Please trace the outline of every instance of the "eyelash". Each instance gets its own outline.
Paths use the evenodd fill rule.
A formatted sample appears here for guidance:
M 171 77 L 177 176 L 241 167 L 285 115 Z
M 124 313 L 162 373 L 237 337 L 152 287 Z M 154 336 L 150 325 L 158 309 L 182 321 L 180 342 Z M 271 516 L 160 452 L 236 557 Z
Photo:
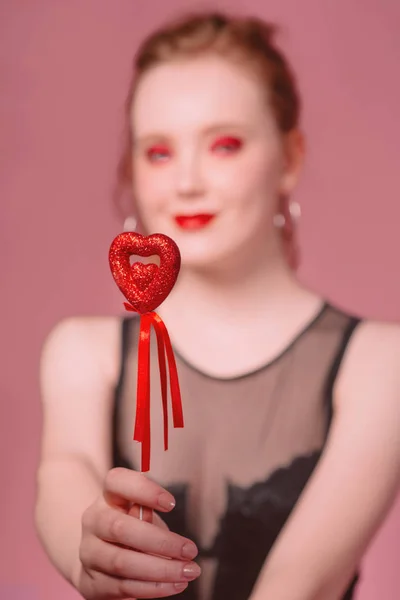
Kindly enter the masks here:
M 157 160 L 154 155 L 159 154 L 168 154 L 168 148 L 165 146 L 157 145 L 159 146 L 154 146 L 150 148 L 146 151 L 147 158 L 152 162 L 162 162 L 166 159 L 163 159 Z
M 225 148 L 223 152 L 224 154 L 234 152 L 240 150 L 243 144 L 241 140 L 238 138 L 230 136 L 226 136 L 215 141 L 212 145 L 212 150 L 223 147 L 224 146 L 229 148 L 227 149 Z
M 230 136 L 226 136 L 218 139 L 211 144 L 211 151 L 222 150 L 222 154 L 230 154 L 240 150 L 243 144 L 242 140 L 238 138 Z M 150 162 L 163 162 L 169 158 L 170 158 L 171 154 L 167 146 L 157 145 L 158 146 L 153 146 L 146 151 L 146 155 Z M 167 155 L 166 157 L 162 157 L 158 159 L 156 157 L 157 154 L 163 155 Z

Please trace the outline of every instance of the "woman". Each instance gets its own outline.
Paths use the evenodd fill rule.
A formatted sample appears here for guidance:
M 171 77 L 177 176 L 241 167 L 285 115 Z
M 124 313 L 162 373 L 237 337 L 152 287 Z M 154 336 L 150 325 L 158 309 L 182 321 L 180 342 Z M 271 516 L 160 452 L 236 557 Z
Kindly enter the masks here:
M 142 232 L 162 232 L 175 239 L 182 253 L 182 269 L 175 289 L 158 310 L 168 327 L 177 358 L 185 415 L 185 429 L 174 432 L 169 452 L 163 454 L 157 383 L 153 384 L 152 478 L 136 473 L 140 452 L 132 442 L 138 322 L 136 318 L 72 318 L 58 325 L 46 341 L 42 363 L 44 422 L 42 458 L 38 474 L 36 521 L 40 537 L 53 563 L 86 599 L 161 598 L 182 592 L 186 599 L 275 600 L 335 600 L 352 598 L 361 557 L 396 496 L 400 471 L 399 328 L 395 325 L 361 320 L 346 314 L 301 285 L 293 273 L 297 255 L 294 243 L 296 207 L 292 200 L 303 158 L 299 100 L 292 73 L 273 39 L 273 27 L 255 19 L 234 19 L 217 13 L 185 19 L 154 33 L 140 48 L 127 106 L 129 133 L 120 171 L 121 181 L 131 185 Z M 138 519 L 138 505 L 146 506 L 144 522 Z

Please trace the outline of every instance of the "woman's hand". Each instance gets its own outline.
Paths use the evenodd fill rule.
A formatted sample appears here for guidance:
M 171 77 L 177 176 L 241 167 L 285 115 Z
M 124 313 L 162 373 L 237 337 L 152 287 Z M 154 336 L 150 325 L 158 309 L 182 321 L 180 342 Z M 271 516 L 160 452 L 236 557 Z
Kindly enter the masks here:
M 74 575 L 74 585 L 86 600 L 112 600 L 131 598 L 157 598 L 170 596 L 182 592 L 187 586 L 189 581 L 196 579 L 201 572 L 197 564 L 191 562 L 198 552 L 194 542 L 170 531 L 161 519 L 152 510 L 167 512 L 174 508 L 174 499 L 171 494 L 141 474 L 128 469 L 116 468 L 108 472 L 104 485 L 103 494 L 84 512 L 82 520 L 82 535 L 80 547 L 80 562 Z M 139 506 L 143 506 L 143 520 L 139 519 Z

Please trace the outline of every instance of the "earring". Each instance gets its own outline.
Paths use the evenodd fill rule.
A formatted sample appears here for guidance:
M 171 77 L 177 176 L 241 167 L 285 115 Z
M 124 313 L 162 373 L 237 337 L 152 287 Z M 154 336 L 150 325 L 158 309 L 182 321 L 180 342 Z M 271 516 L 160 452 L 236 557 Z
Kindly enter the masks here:
M 291 202 L 288 207 L 289 213 L 292 219 L 296 221 L 300 218 L 301 214 L 301 210 L 300 205 L 296 202 Z M 276 213 L 273 218 L 273 223 L 275 227 L 279 228 L 283 228 L 286 223 L 286 216 L 281 213 Z
M 283 228 L 285 224 L 286 220 L 284 215 L 282 213 L 278 213 L 273 216 L 273 223 L 275 227 L 279 228 Z
M 136 230 L 137 224 L 137 219 L 133 216 L 128 216 L 125 220 L 123 224 L 123 229 L 125 232 L 134 231 Z
M 291 202 L 289 206 L 289 211 L 291 216 L 295 221 L 299 219 L 301 215 L 301 208 L 299 203 L 297 202 Z

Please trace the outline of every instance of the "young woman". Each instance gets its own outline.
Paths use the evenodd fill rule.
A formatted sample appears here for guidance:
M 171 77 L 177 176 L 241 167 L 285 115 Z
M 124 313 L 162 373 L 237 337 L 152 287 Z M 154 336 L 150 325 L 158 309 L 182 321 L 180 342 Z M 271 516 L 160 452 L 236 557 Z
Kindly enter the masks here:
M 152 386 L 154 405 L 151 478 L 137 472 L 140 450 L 132 443 L 138 323 L 138 318 L 71 318 L 57 325 L 45 344 L 42 365 L 44 423 L 42 457 L 38 473 L 36 519 L 39 535 L 53 563 L 87 600 L 165 597 L 182 592 L 187 600 L 335 600 L 352 598 L 361 557 L 396 496 L 400 469 L 400 328 L 396 325 L 358 319 L 339 310 L 299 283 L 295 275 L 296 254 L 294 231 L 297 208 L 292 199 L 303 160 L 299 97 L 290 67 L 274 42 L 273 27 L 257 19 L 201 14 L 170 25 L 150 36 L 138 51 L 128 103 L 128 139 L 120 170 L 121 182 L 131 185 L 140 232 L 162 232 L 176 240 L 182 255 L 182 269 L 175 289 L 158 310 L 168 327 L 176 355 L 184 404 L 185 428 L 174 433 L 169 452 L 163 453 L 157 380 Z M 155 511 L 146 510 L 144 522 L 137 518 L 139 504 Z M 156 350 L 153 371 L 157 377 Z

